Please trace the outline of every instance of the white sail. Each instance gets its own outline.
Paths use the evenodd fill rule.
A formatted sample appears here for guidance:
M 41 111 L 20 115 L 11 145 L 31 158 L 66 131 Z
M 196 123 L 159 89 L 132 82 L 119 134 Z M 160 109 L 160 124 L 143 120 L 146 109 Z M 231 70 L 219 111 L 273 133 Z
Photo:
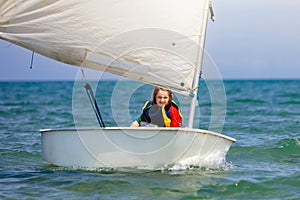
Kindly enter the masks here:
M 187 95 L 196 89 L 193 85 L 193 80 L 201 61 L 198 56 L 202 54 L 207 13 L 209 8 L 209 0 L 113 0 L 49 0 L 45 1 L 31 0 L 0 0 L 0 38 L 34 51 L 45 56 L 68 64 L 90 68 L 113 73 L 151 84 L 164 86 Z

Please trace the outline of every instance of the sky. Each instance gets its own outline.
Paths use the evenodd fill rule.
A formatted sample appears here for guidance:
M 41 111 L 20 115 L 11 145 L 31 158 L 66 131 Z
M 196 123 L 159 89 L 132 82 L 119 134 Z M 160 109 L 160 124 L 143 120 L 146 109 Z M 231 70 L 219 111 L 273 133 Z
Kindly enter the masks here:
M 206 44 L 206 51 L 214 61 L 223 79 L 300 79 L 300 0 L 294 0 L 284 1 L 280 0 L 212 0 L 215 16 L 215 22 L 209 22 L 208 26 Z M 30 67 L 32 52 L 2 40 L 0 40 L 0 81 L 23 80 L 74 80 L 77 74 L 78 68 L 49 59 L 40 55 L 35 54 L 32 69 Z

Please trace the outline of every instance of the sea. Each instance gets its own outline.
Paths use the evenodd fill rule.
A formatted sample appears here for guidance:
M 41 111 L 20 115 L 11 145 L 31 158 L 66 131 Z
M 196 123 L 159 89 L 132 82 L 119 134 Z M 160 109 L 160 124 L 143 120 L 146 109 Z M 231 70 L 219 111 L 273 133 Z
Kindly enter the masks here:
M 0 199 L 138 199 L 256 199 L 293 200 L 300 199 L 300 80 L 225 80 L 216 84 L 208 81 L 201 81 L 200 85 L 195 123 L 198 128 L 206 129 L 218 132 L 237 139 L 227 153 L 226 160 L 222 166 L 214 167 L 192 166 L 187 168 L 171 167 L 156 169 L 130 168 L 87 168 L 56 166 L 43 160 L 42 155 L 40 129 L 47 129 L 72 128 L 80 126 L 94 127 L 98 126 L 96 118 L 90 104 L 84 102 L 87 97 L 82 82 L 66 81 L 0 82 Z M 94 93 L 104 122 L 106 126 L 129 126 L 132 120 L 139 116 L 143 103 L 151 98 L 152 86 L 137 84 L 130 81 L 104 80 L 90 84 L 96 88 Z M 185 103 L 186 97 L 174 94 L 175 101 L 185 110 L 189 103 Z M 82 102 L 82 112 L 78 110 L 78 102 Z M 189 120 L 185 117 L 185 123 Z

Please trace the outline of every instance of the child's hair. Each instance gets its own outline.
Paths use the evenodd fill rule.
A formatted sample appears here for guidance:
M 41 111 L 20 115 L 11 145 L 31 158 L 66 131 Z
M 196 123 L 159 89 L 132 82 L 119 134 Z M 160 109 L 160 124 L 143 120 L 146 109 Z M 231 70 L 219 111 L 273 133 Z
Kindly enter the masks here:
M 153 92 L 152 99 L 152 104 L 157 104 L 156 100 L 156 96 L 159 91 L 159 90 L 166 91 L 167 91 L 169 96 L 169 100 L 168 104 L 169 103 L 173 100 L 172 93 L 172 91 L 171 90 L 160 87 L 155 87 L 155 88 Z

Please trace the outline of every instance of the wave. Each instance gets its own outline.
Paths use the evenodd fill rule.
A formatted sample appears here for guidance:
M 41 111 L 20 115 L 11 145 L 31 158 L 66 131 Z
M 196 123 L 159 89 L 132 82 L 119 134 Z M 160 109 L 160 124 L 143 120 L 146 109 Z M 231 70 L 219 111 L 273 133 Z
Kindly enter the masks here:
M 298 100 L 290 100 L 288 101 L 280 102 L 277 104 L 286 105 L 300 105 L 300 101 Z
M 239 103 L 250 103 L 259 104 L 263 104 L 267 102 L 259 99 L 244 98 L 246 99 L 235 99 L 232 101 Z
M 295 192 L 299 189 L 299 181 L 300 176 L 299 176 L 280 177 L 268 179 L 269 178 L 255 179 L 246 179 L 248 178 L 232 181 L 233 180 L 223 179 L 222 183 L 216 184 L 206 184 L 201 187 L 197 192 L 197 197 L 208 199 L 212 198 L 217 199 L 245 199 L 245 194 L 251 193 L 251 198 L 249 196 L 246 198 L 255 199 L 299 199 L 299 192 Z
M 232 146 L 229 152 L 230 159 L 234 159 L 238 161 L 235 162 L 238 162 L 242 160 L 238 158 L 241 158 L 245 157 L 249 160 L 264 161 L 280 163 L 300 163 L 300 138 L 287 138 L 273 143 L 270 140 L 268 145 L 264 144 L 262 144 L 254 146 L 235 146 L 237 145 Z

